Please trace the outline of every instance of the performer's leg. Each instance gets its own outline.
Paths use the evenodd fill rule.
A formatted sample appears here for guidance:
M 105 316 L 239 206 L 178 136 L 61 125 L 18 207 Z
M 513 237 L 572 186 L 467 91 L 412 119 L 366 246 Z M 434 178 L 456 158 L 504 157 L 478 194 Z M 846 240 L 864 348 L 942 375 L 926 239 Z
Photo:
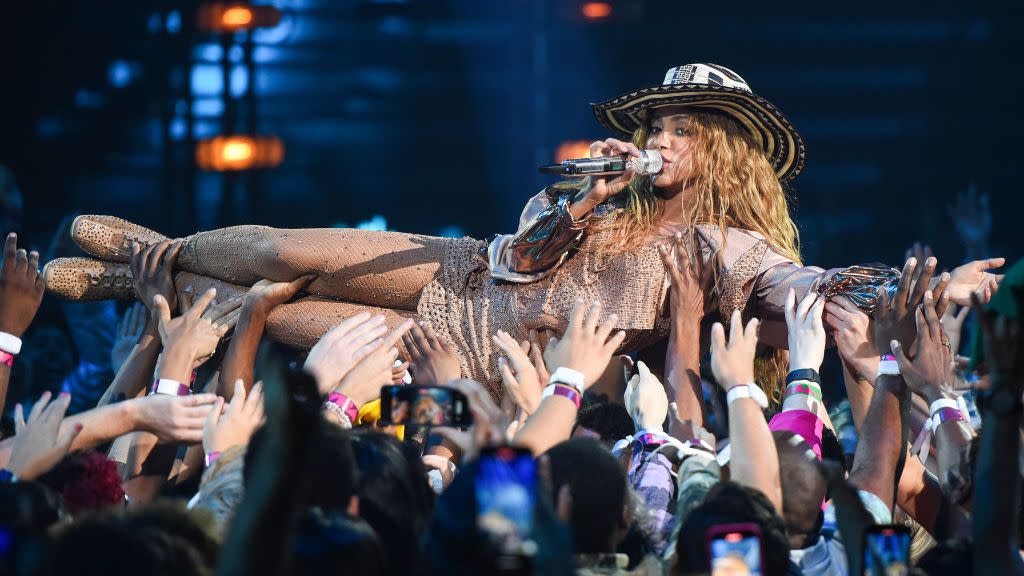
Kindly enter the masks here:
M 422 290 L 439 272 L 444 253 L 445 239 L 394 232 L 347 229 L 278 229 L 261 226 L 238 226 L 224 229 L 198 233 L 185 239 L 185 245 L 178 259 L 178 267 L 195 273 L 219 278 L 237 284 L 248 285 L 263 278 L 275 281 L 286 281 L 311 272 L 319 277 L 308 288 L 309 293 L 367 305 L 409 310 L 415 310 Z
M 242 285 L 250 285 L 261 279 L 285 281 L 310 272 L 319 276 L 310 287 L 310 293 L 370 305 L 410 310 L 415 310 L 421 290 L 438 274 L 448 239 L 391 232 L 344 229 L 278 229 L 262 226 L 247 225 L 203 232 L 187 237 L 178 261 L 179 269 Z M 76 218 L 72 226 L 72 237 L 84 250 L 101 259 L 117 262 L 128 262 L 131 243 L 151 244 L 166 239 L 159 233 L 114 217 L 87 215 Z
M 267 321 L 267 334 L 274 340 L 296 348 L 307 349 L 312 347 L 324 334 L 347 318 L 363 312 L 384 316 L 386 325 L 393 329 L 408 318 L 418 318 L 414 312 L 342 302 L 311 296 L 274 307 Z M 241 298 L 248 291 L 245 287 L 231 284 L 209 277 L 183 272 L 175 275 L 175 285 L 180 297 L 184 289 L 191 288 L 194 295 L 201 294 L 211 287 L 216 288 L 218 300 Z M 398 347 L 404 358 L 409 358 L 400 340 Z

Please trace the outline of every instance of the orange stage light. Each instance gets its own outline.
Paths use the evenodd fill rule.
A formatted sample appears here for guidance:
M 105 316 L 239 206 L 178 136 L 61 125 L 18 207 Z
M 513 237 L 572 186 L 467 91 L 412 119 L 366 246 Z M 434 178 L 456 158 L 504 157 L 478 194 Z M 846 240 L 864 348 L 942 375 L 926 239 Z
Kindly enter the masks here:
M 612 14 L 612 5 L 607 2 L 586 2 L 582 7 L 582 13 L 584 17 L 590 20 L 598 20 L 606 18 Z
M 276 167 L 282 163 L 284 156 L 284 147 L 282 141 L 274 136 L 218 136 L 198 141 L 196 151 L 196 162 L 201 169 L 213 171 L 235 171 L 251 169 Z
M 281 11 L 272 6 L 264 5 L 257 6 L 241 4 L 209 3 L 199 6 L 197 15 L 198 25 L 200 29 L 213 32 L 233 32 L 237 30 L 272 27 L 277 25 L 281 18 Z
M 555 151 L 555 163 L 559 163 L 565 160 L 570 159 L 585 158 L 589 157 L 590 141 L 582 140 L 563 141 Z

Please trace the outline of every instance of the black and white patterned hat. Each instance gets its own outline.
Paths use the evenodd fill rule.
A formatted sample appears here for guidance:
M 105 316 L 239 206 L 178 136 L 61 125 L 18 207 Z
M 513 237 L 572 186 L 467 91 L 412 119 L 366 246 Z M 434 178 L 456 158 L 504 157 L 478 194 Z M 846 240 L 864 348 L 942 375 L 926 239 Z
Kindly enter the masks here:
M 735 119 L 759 140 L 779 179 L 785 183 L 790 181 L 802 170 L 805 158 L 805 149 L 802 139 L 794 127 L 773 104 L 752 92 L 748 84 L 738 74 L 720 65 L 697 63 L 672 68 L 668 70 L 662 85 L 641 89 L 602 103 L 591 105 L 599 124 L 612 131 L 629 136 L 644 123 L 647 110 L 671 106 L 683 106 L 714 109 Z

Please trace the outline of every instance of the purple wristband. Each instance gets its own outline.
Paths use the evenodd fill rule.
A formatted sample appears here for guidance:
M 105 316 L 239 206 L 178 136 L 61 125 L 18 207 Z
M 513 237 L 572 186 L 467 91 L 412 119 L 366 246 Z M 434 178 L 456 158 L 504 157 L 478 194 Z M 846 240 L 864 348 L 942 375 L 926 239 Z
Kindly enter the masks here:
M 339 392 L 330 392 L 326 401 L 339 407 L 342 411 L 348 417 L 351 424 L 355 425 L 358 418 L 358 408 L 350 398 Z
M 942 408 L 935 412 L 932 417 L 934 420 L 937 416 L 938 422 L 933 426 L 936 428 L 943 423 L 950 421 L 964 421 L 966 420 L 962 412 L 958 409 L 948 408 Z
M 211 451 L 205 455 L 205 467 L 209 468 L 214 462 L 222 453 L 219 451 Z
M 581 406 L 581 398 L 579 393 L 573 386 L 559 383 L 556 383 L 551 385 L 552 390 L 550 394 L 565 397 L 574 403 L 577 409 Z

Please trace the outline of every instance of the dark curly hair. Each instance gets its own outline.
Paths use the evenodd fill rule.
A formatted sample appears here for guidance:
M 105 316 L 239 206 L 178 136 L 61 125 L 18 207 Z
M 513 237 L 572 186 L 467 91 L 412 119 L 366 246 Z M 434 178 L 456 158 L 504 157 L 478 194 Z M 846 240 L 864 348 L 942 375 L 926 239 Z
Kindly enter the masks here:
M 711 569 L 706 547 L 706 535 L 709 529 L 719 524 L 755 523 L 761 530 L 765 555 L 762 559 L 766 576 L 782 576 L 788 571 L 790 548 L 783 519 L 765 495 L 759 491 L 733 482 L 725 481 L 713 486 L 701 504 L 692 510 L 681 525 L 677 542 L 677 563 L 673 574 L 707 573 Z

